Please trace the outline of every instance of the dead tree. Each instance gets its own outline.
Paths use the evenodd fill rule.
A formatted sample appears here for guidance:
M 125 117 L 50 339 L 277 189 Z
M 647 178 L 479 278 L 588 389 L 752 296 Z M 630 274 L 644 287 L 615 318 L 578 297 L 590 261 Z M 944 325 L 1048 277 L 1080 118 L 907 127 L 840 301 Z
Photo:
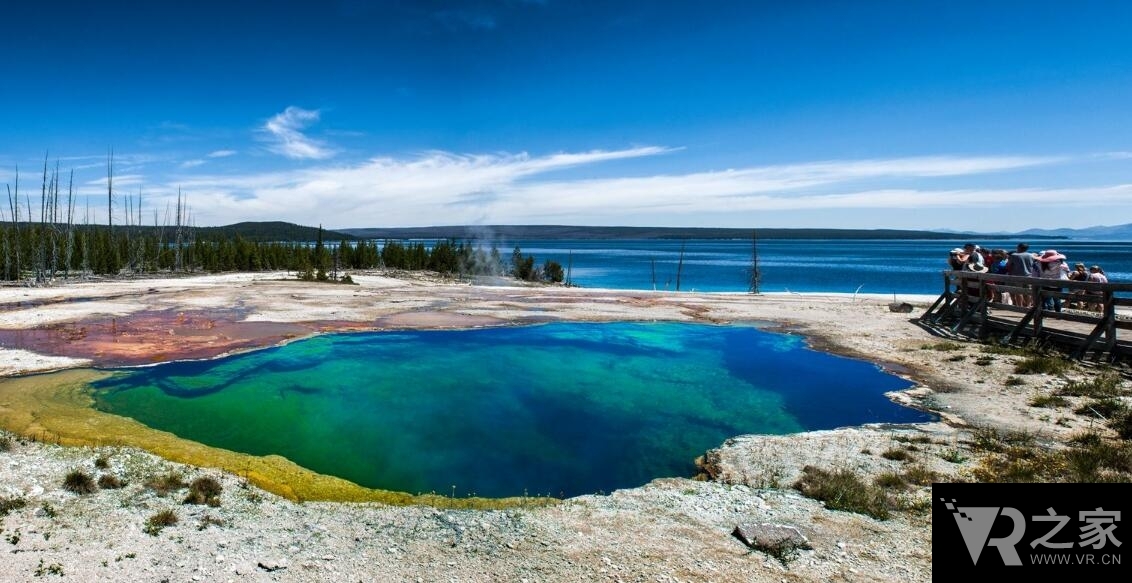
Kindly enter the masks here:
M 757 232 L 752 229 L 752 249 L 751 264 L 749 278 L 749 294 L 760 294 L 761 272 L 759 266 L 757 243 Z

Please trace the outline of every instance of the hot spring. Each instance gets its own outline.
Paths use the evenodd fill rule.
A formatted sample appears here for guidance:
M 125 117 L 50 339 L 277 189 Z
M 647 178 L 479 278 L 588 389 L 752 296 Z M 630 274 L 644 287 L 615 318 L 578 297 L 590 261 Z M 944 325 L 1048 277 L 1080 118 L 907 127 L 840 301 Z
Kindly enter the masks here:
M 880 422 L 906 423 L 932 420 L 930 415 L 894 404 L 883 393 L 907 388 L 910 383 L 869 363 L 810 350 L 800 337 L 766 332 L 755 327 L 668 323 L 555 323 L 546 325 L 453 331 L 414 331 L 332 334 L 217 360 L 168 363 L 139 369 L 122 369 L 94 384 L 95 407 L 207 445 L 255 455 L 278 454 L 319 473 L 341 477 L 367 487 L 412 493 L 497 497 L 529 495 L 572 496 L 641 485 L 656 477 L 692 476 L 695 457 L 737 435 L 753 433 L 779 434 Z

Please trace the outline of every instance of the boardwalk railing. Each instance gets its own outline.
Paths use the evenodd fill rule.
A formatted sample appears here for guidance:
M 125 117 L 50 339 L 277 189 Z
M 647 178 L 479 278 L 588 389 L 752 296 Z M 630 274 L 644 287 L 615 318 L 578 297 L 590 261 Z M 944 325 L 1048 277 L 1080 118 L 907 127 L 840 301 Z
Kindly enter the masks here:
M 1074 358 L 1081 359 L 1091 352 L 1111 360 L 1132 355 L 1128 334 L 1122 339 L 1118 337 L 1119 330 L 1132 330 L 1132 283 L 1100 283 L 1044 279 L 962 271 L 944 271 L 942 275 L 943 293 L 919 319 L 925 325 L 944 328 L 956 334 L 974 334 L 983 340 L 993 332 L 1001 332 L 1000 342 L 1008 343 L 1022 337 L 1034 338 L 1069 347 Z M 1049 309 L 1054 302 L 1061 302 L 1062 312 Z

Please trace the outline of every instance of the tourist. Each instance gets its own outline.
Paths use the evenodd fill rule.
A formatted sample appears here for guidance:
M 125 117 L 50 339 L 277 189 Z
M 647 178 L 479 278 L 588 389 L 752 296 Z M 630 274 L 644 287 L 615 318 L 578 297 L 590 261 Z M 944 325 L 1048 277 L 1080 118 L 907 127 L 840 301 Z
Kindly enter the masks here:
M 974 243 L 967 243 L 964 247 L 964 251 L 968 256 L 968 262 L 975 263 L 985 267 L 989 262 L 987 252 L 982 248 Z
M 1094 265 L 1089 268 L 1089 273 L 1087 279 L 1088 282 L 1099 283 L 1105 284 L 1109 283 L 1108 279 L 1102 268 L 1098 265 Z M 1087 304 L 1086 309 L 1097 311 L 1103 311 L 1103 306 L 1100 302 Z M 1090 291 L 1090 295 L 1103 297 L 1103 292 L 1099 291 Z
M 1088 277 L 1088 273 L 1085 267 L 1085 263 L 1077 262 L 1074 266 L 1074 270 L 1069 273 L 1068 278 L 1071 281 L 1086 281 Z M 1084 303 L 1082 299 L 1074 298 L 1069 303 L 1068 308 L 1082 308 Z M 1087 290 L 1076 289 L 1071 293 L 1075 296 L 1082 296 L 1087 294 Z
M 1008 275 L 1024 277 L 1032 277 L 1036 276 L 1036 269 L 1037 263 L 1034 255 L 1028 252 L 1028 244 L 1024 243 L 1019 243 L 1016 248 L 1016 252 L 1010 254 L 1008 258 L 1008 263 L 1007 267 Z M 1032 303 L 1030 295 L 1020 292 L 1015 292 L 1014 305 L 1022 307 L 1031 307 Z
M 1069 269 L 1065 261 L 1066 257 L 1055 250 L 1044 250 L 1038 259 L 1041 269 L 1039 277 L 1044 280 L 1068 281 Z M 1043 309 L 1058 312 L 1062 311 L 1061 297 L 1049 296 L 1043 299 Z M 1063 287 L 1043 286 L 1043 290 L 1061 293 Z
M 988 272 L 999 275 L 1008 275 L 1008 255 L 1005 249 L 995 249 L 991 251 L 991 259 Z M 992 301 L 1008 305 L 1012 305 L 1012 301 L 1011 294 L 1002 292 L 998 289 L 998 285 L 1001 285 L 1002 281 L 992 281 L 988 283 L 993 291 L 991 297 Z

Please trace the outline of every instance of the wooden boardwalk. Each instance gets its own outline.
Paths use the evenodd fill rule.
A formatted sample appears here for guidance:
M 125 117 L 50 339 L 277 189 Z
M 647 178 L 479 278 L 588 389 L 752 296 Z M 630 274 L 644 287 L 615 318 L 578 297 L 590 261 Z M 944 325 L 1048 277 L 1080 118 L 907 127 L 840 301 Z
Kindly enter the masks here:
M 919 319 L 921 324 L 942 333 L 977 337 L 981 339 L 994 338 L 1003 343 L 1035 339 L 1041 342 L 1056 345 L 1065 350 L 1075 359 L 1122 360 L 1132 357 L 1132 326 L 1132 283 L 1101 283 L 1045 280 L 1037 278 L 957 271 L 944 271 L 943 276 L 943 293 Z M 1043 308 L 1044 301 L 1059 298 L 1064 309 L 1060 312 Z M 1013 300 L 1009 304 L 1003 299 L 1007 293 Z M 1071 302 L 1078 307 L 1069 308 Z

